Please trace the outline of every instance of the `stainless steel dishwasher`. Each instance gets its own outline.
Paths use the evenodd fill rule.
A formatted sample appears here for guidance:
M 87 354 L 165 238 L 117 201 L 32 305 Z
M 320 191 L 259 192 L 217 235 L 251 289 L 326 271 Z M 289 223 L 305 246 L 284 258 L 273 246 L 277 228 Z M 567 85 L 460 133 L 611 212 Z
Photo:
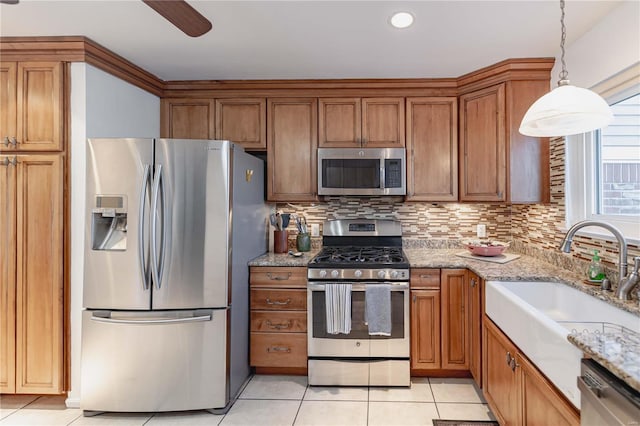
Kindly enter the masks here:
M 578 379 L 578 387 L 581 392 L 581 426 L 595 426 L 640 425 L 640 392 L 632 388 L 601 365 L 590 359 L 582 359 L 581 375 Z

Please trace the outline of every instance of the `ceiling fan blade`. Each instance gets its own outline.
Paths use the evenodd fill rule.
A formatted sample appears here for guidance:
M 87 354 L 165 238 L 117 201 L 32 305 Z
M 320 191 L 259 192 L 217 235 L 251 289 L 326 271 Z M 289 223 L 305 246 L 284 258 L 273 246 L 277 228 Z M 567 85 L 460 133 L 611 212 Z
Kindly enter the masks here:
M 192 37 L 198 37 L 208 32 L 212 27 L 211 22 L 197 11 L 184 0 L 141 0 L 146 4 L 153 9 L 178 28 L 186 34 Z

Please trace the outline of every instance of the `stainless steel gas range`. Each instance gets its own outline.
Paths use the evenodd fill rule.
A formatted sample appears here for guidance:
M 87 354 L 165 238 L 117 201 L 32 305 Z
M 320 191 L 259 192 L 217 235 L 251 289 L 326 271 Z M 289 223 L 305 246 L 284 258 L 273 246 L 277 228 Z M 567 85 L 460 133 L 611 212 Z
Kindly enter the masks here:
M 409 263 L 402 249 L 401 225 L 398 221 L 364 219 L 360 220 L 338 220 L 325 222 L 323 230 L 323 249 L 308 264 L 308 376 L 310 385 L 387 386 L 410 386 L 409 278 Z

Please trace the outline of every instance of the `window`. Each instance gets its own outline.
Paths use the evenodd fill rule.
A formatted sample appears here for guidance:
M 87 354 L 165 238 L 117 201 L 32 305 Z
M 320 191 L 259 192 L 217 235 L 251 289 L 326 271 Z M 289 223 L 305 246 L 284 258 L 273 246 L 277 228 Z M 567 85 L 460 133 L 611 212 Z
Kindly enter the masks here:
M 567 137 L 566 146 L 566 208 L 567 226 L 586 219 L 606 221 L 618 227 L 627 238 L 635 243 L 640 242 L 640 71 L 639 65 L 611 79 L 616 83 L 603 90 L 598 90 L 612 106 L 614 120 L 610 126 L 592 133 Z M 594 234 L 599 237 L 605 237 L 609 235 L 605 230 L 602 235 Z M 600 231 L 597 227 L 588 230 Z

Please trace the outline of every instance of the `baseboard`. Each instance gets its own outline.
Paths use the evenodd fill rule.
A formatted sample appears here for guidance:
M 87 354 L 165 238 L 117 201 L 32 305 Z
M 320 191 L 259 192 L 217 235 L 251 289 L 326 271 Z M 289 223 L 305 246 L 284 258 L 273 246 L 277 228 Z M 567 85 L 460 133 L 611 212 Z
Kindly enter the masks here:
M 65 404 L 67 408 L 80 408 L 80 398 L 78 397 L 69 395 L 67 399 L 65 400 Z

